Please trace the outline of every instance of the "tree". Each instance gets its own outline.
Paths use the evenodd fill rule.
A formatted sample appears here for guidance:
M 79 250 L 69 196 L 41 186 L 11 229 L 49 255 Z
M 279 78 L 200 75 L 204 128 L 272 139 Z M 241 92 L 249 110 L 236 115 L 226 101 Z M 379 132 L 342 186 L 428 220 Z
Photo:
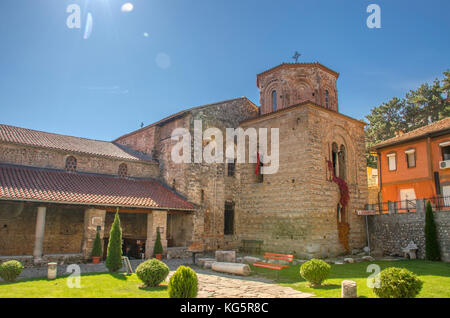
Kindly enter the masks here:
M 96 257 L 101 257 L 102 255 L 102 246 L 99 231 L 97 231 L 93 246 L 91 254 L 91 256 Z
M 432 207 L 430 201 L 428 201 L 426 206 L 425 227 L 425 245 L 426 259 L 434 261 L 440 261 L 440 253 L 439 244 L 437 238 L 437 232 Z
M 435 79 L 431 86 L 427 83 L 423 84 L 415 91 L 411 90 L 406 96 L 406 106 L 404 110 L 404 119 L 408 126 L 408 131 L 413 130 L 444 118 L 444 106 L 445 100 L 443 97 L 442 90 L 439 79 Z
M 450 97 L 450 69 L 447 69 L 449 70 L 443 72 L 444 76 L 445 76 L 443 80 L 442 81 L 442 85 L 441 90 L 442 92 L 446 97 L 448 100 Z M 448 101 L 447 102 L 448 104 Z
M 441 82 L 436 78 L 432 84 L 425 83 L 415 90 L 410 90 L 403 99 L 395 97 L 389 101 L 373 108 L 370 113 L 366 117 L 369 123 L 366 127 L 366 145 L 367 149 L 380 142 L 394 137 L 399 133 L 405 133 L 450 116 L 450 70 L 443 72 L 444 77 Z M 376 159 L 366 151 L 367 165 L 376 168 Z
M 450 117 L 450 70 L 446 70 L 448 71 L 443 72 L 444 76 L 445 76 L 442 82 L 441 92 L 444 97 L 445 95 L 444 106 L 441 115 L 442 118 Z
M 163 248 L 162 246 L 160 232 L 158 227 L 157 229 L 157 234 L 154 246 L 154 252 L 153 250 L 154 255 L 159 254 L 163 254 Z
M 402 110 L 404 109 L 405 101 L 406 100 L 395 97 L 389 101 L 372 109 L 369 115 L 366 116 L 369 122 L 366 128 L 367 141 L 369 146 L 390 138 L 395 137 L 396 133 L 404 130 L 405 126 L 402 114 Z
M 399 132 L 404 130 L 405 126 L 402 116 L 402 109 L 404 109 L 405 101 L 395 97 L 388 102 L 376 107 L 372 108 L 371 113 L 365 117 L 369 120 L 369 124 L 366 127 L 366 153 L 367 165 L 374 168 L 377 168 L 375 157 L 371 155 L 368 151 L 370 147 L 384 140 L 394 137 Z
M 110 272 L 115 272 L 119 270 L 122 266 L 122 228 L 121 230 L 120 220 L 118 212 L 116 212 L 114 221 L 111 228 L 108 246 L 107 251 L 106 266 Z

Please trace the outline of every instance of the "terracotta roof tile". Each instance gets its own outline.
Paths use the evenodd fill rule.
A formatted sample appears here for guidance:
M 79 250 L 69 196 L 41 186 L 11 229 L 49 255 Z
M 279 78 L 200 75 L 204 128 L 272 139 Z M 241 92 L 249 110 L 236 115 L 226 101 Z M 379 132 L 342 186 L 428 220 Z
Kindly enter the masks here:
M 151 161 L 151 158 L 145 155 L 133 151 L 123 146 L 119 146 L 111 142 L 88 139 L 39 131 L 23 128 L 1 124 L 0 125 L 0 142 L 19 144 L 47 148 L 72 152 L 84 153 L 90 155 L 104 156 L 126 160 L 138 160 Z
M 450 117 L 441 120 L 419 128 L 404 134 L 400 136 L 394 137 L 379 143 L 373 146 L 372 149 L 378 149 L 386 147 L 392 145 L 408 141 L 417 138 L 424 137 L 430 134 L 448 129 L 450 129 Z
M 152 208 L 186 210 L 193 210 L 194 206 L 178 195 L 154 180 L 124 178 L 84 173 L 70 173 L 65 171 L 0 164 L 0 199 L 18 201 L 51 202 L 73 204 L 85 204 L 117 207 Z

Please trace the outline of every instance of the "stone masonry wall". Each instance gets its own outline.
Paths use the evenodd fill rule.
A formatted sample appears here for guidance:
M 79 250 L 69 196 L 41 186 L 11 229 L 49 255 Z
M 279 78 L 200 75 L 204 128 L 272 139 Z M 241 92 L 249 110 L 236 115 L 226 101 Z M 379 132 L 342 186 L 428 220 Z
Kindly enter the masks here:
M 416 212 L 374 215 L 368 217 L 369 225 L 369 234 L 371 249 L 376 253 L 387 255 L 399 255 L 403 256 L 402 248 L 406 247 L 411 240 L 419 247 L 417 252 L 418 258 L 425 258 L 425 238 L 424 234 L 425 222 L 425 213 L 423 208 L 420 212 Z M 450 262 L 450 211 L 436 211 L 434 216 L 438 234 L 438 239 L 441 250 L 441 256 L 443 261 Z
M 118 168 L 121 163 L 126 163 L 128 170 L 128 175 L 134 177 L 139 177 L 158 178 L 159 174 L 159 168 L 157 163 L 148 163 L 131 161 L 77 154 L 54 150 L 44 149 L 33 147 L 22 146 L 0 143 L 0 162 L 26 166 L 47 168 L 64 170 L 66 158 L 72 154 L 77 160 L 77 171 L 97 173 L 118 176 Z
M 206 249 L 211 250 L 229 247 L 228 241 L 234 241 L 234 235 L 224 236 L 224 216 L 225 200 L 237 202 L 239 194 L 236 186 L 239 182 L 237 177 L 227 177 L 227 163 L 217 163 L 209 164 L 204 162 L 189 164 L 185 170 L 186 190 L 185 194 L 191 201 L 199 205 L 200 207 L 193 216 L 193 241 L 202 241 Z M 226 142 L 226 128 L 234 128 L 238 127 L 240 122 L 257 116 L 257 108 L 245 98 L 237 99 L 207 106 L 192 111 L 190 118 L 190 127 L 191 135 L 194 136 L 194 120 L 202 120 L 203 126 L 203 131 L 209 128 L 219 128 L 222 132 L 224 143 Z M 224 162 L 225 162 L 225 148 L 224 150 Z M 202 146 L 206 146 L 205 140 Z
M 0 256 L 17 255 L 32 255 L 34 249 L 37 207 L 33 205 L 24 205 L 22 209 L 20 204 L 10 204 L 0 203 Z M 51 207 L 46 211 L 45 231 L 43 249 L 44 254 L 81 253 L 83 235 L 83 227 L 84 211 L 80 209 L 67 209 Z
M 367 183 L 364 153 L 364 133 L 362 124 L 345 116 L 313 106 L 304 105 L 287 111 L 276 113 L 268 117 L 244 123 L 244 128 L 253 127 L 279 128 L 280 140 L 280 160 L 278 173 L 264 176 L 263 184 L 255 181 L 255 164 L 239 164 L 240 193 L 242 194 L 237 201 L 237 238 L 242 239 L 256 239 L 264 241 L 263 250 L 271 252 L 284 252 L 295 253 L 300 257 L 324 257 L 344 253 L 344 250 L 338 239 L 336 208 L 339 198 L 339 190 L 337 185 L 330 181 L 330 174 L 325 160 L 330 158 L 330 150 L 332 142 L 345 145 L 347 150 L 346 177 L 350 192 L 350 201 L 347 211 L 350 228 L 349 242 L 351 248 L 362 248 L 365 244 L 365 236 L 363 219 L 356 215 L 356 210 L 363 208 L 367 200 Z

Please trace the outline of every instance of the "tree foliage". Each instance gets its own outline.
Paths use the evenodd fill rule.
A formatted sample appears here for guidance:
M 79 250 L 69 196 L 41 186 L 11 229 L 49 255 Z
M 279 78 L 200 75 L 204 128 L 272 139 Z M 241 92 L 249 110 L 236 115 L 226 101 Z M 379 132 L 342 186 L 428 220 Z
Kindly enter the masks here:
M 154 255 L 159 254 L 163 254 L 163 247 L 161 241 L 161 237 L 159 227 L 157 229 L 157 234 L 154 246 L 154 252 L 153 250 Z
M 94 241 L 92 250 L 91 255 L 93 257 L 101 257 L 103 253 L 103 251 L 100 236 L 99 231 L 97 231 L 96 236 Z
M 439 261 L 441 257 L 440 258 L 440 253 L 439 244 L 437 238 L 437 231 L 432 208 L 430 201 L 428 201 L 426 206 L 425 227 L 425 249 L 426 259 L 434 261 Z
M 106 266 L 110 272 L 117 272 L 122 266 L 122 230 L 121 228 L 119 215 L 117 212 L 111 229 L 107 251 Z
M 450 116 L 450 70 L 443 72 L 444 76 L 442 82 L 437 79 L 431 84 L 425 83 L 415 90 L 410 90 L 403 99 L 396 97 L 392 98 L 391 100 L 371 109 L 371 112 L 366 117 L 369 123 L 366 127 L 366 143 L 367 149 L 380 142 L 394 137 L 399 134 L 408 132 Z M 367 152 L 367 165 L 376 168 L 376 159 Z

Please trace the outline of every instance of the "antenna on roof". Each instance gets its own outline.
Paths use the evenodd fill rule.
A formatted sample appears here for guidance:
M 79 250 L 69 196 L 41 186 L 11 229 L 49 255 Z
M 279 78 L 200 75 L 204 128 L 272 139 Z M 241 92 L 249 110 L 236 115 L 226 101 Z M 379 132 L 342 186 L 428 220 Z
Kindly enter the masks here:
M 297 63 L 299 58 L 301 55 L 298 51 L 295 51 L 295 53 L 293 57 L 291 58 L 295 60 L 295 63 Z

